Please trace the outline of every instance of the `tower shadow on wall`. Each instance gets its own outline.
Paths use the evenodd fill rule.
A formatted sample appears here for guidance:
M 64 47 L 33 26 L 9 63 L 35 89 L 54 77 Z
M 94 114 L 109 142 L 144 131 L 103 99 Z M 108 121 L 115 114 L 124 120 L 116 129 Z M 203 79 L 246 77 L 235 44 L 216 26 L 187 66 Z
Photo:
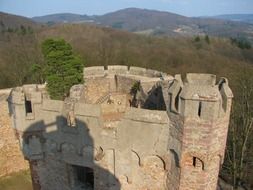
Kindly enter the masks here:
M 31 124 L 23 133 L 21 141 L 22 152 L 25 158 L 29 161 L 33 185 L 34 190 L 46 189 L 47 190 L 120 190 L 121 186 L 119 180 L 109 171 L 101 167 L 105 155 L 102 148 L 94 146 L 94 141 L 90 134 L 87 124 L 77 119 L 75 121 L 75 126 L 69 126 L 66 118 L 62 116 L 57 116 L 55 122 L 50 123 L 46 123 L 42 120 Z

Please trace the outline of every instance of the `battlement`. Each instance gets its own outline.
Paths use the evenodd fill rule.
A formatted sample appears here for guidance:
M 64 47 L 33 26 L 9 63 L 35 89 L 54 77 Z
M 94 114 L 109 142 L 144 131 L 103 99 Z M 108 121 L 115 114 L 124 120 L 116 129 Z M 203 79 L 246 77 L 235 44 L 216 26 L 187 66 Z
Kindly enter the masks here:
M 170 101 L 169 104 L 169 112 L 179 114 L 188 117 L 207 119 L 215 119 L 219 117 L 223 117 L 230 112 L 231 100 L 233 97 L 232 91 L 229 88 L 227 79 L 222 78 L 217 83 L 215 75 L 207 74 L 195 74 L 191 73 L 187 74 L 185 80 L 182 80 L 181 75 L 176 75 L 174 80 L 169 90 Z
M 196 85 L 208 85 L 212 86 L 215 85 L 216 81 L 216 76 L 212 74 L 203 74 L 197 73 L 199 74 L 193 73 L 188 73 L 186 76 L 185 82 L 183 83 L 188 83 Z
M 162 72 L 150 69 L 143 68 L 139 67 L 131 67 L 119 65 L 111 65 L 113 66 L 109 66 L 106 68 L 102 66 L 98 66 L 88 67 L 84 68 L 84 72 L 83 70 L 84 76 L 85 78 L 92 77 L 104 76 L 109 74 L 114 75 L 112 74 L 123 75 L 138 75 L 146 77 L 157 78 L 165 76 L 167 76 L 167 74 Z
M 156 97 L 152 95 L 152 92 L 157 95 L 156 89 L 158 89 L 160 84 L 165 82 L 170 83 L 169 88 L 160 87 L 162 91 L 164 103 L 168 105 L 167 108 L 168 113 L 178 114 L 189 117 L 206 119 L 207 120 L 212 120 L 223 117 L 230 111 L 231 100 L 233 95 L 228 85 L 227 79 L 223 78 L 218 82 L 216 82 L 216 76 L 209 74 L 195 74 L 193 73 L 187 74 L 184 80 L 182 79 L 181 75 L 176 75 L 174 79 L 173 79 L 167 75 L 166 82 L 162 76 L 166 76 L 161 72 L 142 68 L 134 67 L 127 68 L 127 66 L 114 66 L 108 66 L 108 70 L 103 67 L 89 67 L 84 69 L 85 76 L 88 80 L 84 88 L 80 85 L 73 87 L 69 97 L 74 98 L 81 99 L 83 102 L 78 101 L 76 107 L 82 104 L 88 105 L 91 104 L 105 104 L 100 106 L 100 112 L 105 113 L 113 113 L 115 109 L 124 114 L 127 109 L 126 103 L 124 99 L 128 97 L 134 83 L 141 81 L 140 101 L 143 101 L 143 106 L 148 98 L 154 103 Z M 64 101 L 52 100 L 49 97 L 46 91 L 45 85 L 25 85 L 22 87 L 18 87 L 13 89 L 9 98 L 10 104 L 23 105 L 25 109 L 23 115 L 25 115 L 27 119 L 36 119 L 35 111 L 35 107 L 41 104 L 41 109 L 45 111 L 63 113 L 67 112 L 64 106 Z M 118 93 L 115 96 L 117 104 L 113 105 L 108 105 L 104 102 L 113 95 L 112 93 Z M 92 102 L 84 101 L 89 96 L 93 98 L 97 96 L 97 98 Z M 106 77 L 106 76 L 111 74 L 115 75 L 120 74 L 116 79 Z M 83 113 L 92 112 L 93 109 L 83 109 Z M 93 91 L 98 87 L 98 94 L 94 95 Z M 124 93 L 128 96 L 120 95 L 119 93 Z M 81 97 L 81 94 L 85 94 L 86 97 Z M 86 91 L 91 92 L 90 96 Z M 160 76 L 161 78 L 152 78 Z M 147 77 L 143 79 L 143 75 Z M 92 84 L 96 81 L 96 85 Z M 108 85 L 108 89 L 104 89 Z M 164 91 L 168 89 L 168 93 Z M 80 108 L 78 113 L 81 113 Z M 101 80 L 99 78 L 103 76 Z
M 108 190 L 116 184 L 123 189 L 140 189 L 163 190 L 168 189 L 185 190 L 190 183 L 192 189 L 216 190 L 219 166 L 224 155 L 231 103 L 233 95 L 228 85 L 227 79 L 223 78 L 216 83 L 216 75 L 206 74 L 187 74 L 184 80 L 178 74 L 174 78 L 162 72 L 143 68 L 116 65 L 105 67 L 88 67 L 84 69 L 84 84 L 75 85 L 70 90 L 70 96 L 63 101 L 50 99 L 45 85 L 26 85 L 12 89 L 8 100 L 10 112 L 12 116 L 14 129 L 19 137 L 21 148 L 26 159 L 30 161 L 33 170 L 37 173 L 37 183 L 45 189 L 52 189 L 63 186 L 72 189 L 81 181 L 75 181 L 77 174 L 76 168 L 83 170 L 89 168 L 89 172 L 94 171 L 91 182 L 95 189 L 101 189 Z M 114 178 L 102 173 L 101 171 L 109 171 Z M 56 178 L 60 181 L 51 180 Z
M 25 100 L 31 101 L 35 103 L 41 103 L 42 99 L 42 93 L 45 92 L 45 85 L 37 85 L 34 84 L 30 85 L 25 85 L 21 87 L 17 87 L 12 89 L 9 97 L 8 101 L 15 104 L 21 104 L 19 105 L 25 104 Z
M 100 127 L 111 126 L 108 122 L 118 122 L 126 118 L 130 119 L 128 112 L 132 112 L 132 106 L 138 106 L 136 105 L 131 105 L 133 100 L 131 93 L 132 88 L 136 83 L 140 82 L 142 86 L 139 90 L 145 95 L 144 99 L 148 99 L 151 90 L 158 87 L 159 81 L 167 82 L 173 78 L 164 74 L 164 78 L 160 78 L 156 76 L 162 76 L 161 72 L 134 67 L 129 69 L 125 66 L 109 66 L 105 71 L 103 67 L 89 67 L 85 69 L 86 77 L 85 84 L 76 85 L 71 88 L 69 99 L 75 99 L 75 101 L 71 103 L 66 101 L 52 100 L 47 93 L 45 85 L 26 85 L 12 89 L 9 98 L 9 103 L 11 112 L 19 123 L 23 124 L 13 126 L 20 131 L 31 131 L 29 127 L 34 122 L 42 120 L 47 123 L 55 123 L 58 116 L 66 117 L 67 123 L 70 123 L 69 119 L 71 118 L 75 120 L 79 117 L 88 117 L 97 118 L 100 122 Z M 150 75 L 138 75 L 138 73 L 144 74 L 144 71 Z M 146 111 L 141 107 L 138 109 L 143 109 L 142 114 Z M 130 114 L 133 118 L 134 121 L 134 114 Z M 151 110 L 147 113 L 154 112 L 154 111 Z M 143 118 L 143 123 L 147 119 Z M 116 128 L 118 125 L 113 124 Z M 166 114 L 165 110 L 162 111 Z M 34 132 L 35 128 L 32 129 Z

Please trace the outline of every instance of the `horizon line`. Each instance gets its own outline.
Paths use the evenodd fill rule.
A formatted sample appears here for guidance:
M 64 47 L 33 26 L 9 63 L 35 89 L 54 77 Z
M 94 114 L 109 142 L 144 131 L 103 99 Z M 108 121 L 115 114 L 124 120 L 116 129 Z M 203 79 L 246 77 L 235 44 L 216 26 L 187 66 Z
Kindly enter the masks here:
M 31 16 L 27 16 L 18 14 L 15 13 L 2 11 L 0 9 L 0 12 L 17 16 L 20 16 L 32 19 L 32 18 L 37 17 L 41 17 L 54 15 L 61 14 L 70 14 L 84 16 L 101 16 L 112 13 L 124 10 L 131 9 L 147 10 L 150 11 L 164 12 L 168 13 L 175 14 L 186 17 L 193 17 L 191 18 L 198 17 L 213 17 L 217 16 L 232 15 L 253 15 L 253 13 L 230 13 L 210 15 L 206 15 L 190 16 L 184 15 L 182 14 L 169 11 L 162 10 L 156 9 L 141 8 L 135 7 L 126 7 L 128 8 L 124 8 L 115 10 L 100 14 L 89 14 L 74 12 L 62 12 L 46 13 L 42 15 Z

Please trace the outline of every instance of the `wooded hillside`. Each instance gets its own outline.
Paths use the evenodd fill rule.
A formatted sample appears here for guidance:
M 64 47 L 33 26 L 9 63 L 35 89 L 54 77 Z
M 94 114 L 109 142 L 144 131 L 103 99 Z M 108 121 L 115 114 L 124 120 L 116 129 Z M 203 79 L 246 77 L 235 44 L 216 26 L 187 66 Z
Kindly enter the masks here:
M 188 72 L 205 73 L 211 73 L 228 78 L 231 86 L 235 95 L 235 102 L 240 102 L 242 87 L 248 89 L 242 85 L 243 76 L 247 76 L 247 79 L 252 79 L 253 73 L 253 49 L 241 49 L 235 44 L 231 43 L 230 39 L 201 36 L 199 37 L 156 37 L 144 36 L 116 30 L 108 28 L 102 28 L 97 26 L 84 24 L 72 24 L 56 25 L 51 27 L 45 26 L 37 27 L 16 24 L 15 26 L 10 26 L 8 30 L 2 30 L 0 37 L 0 88 L 5 88 L 17 86 L 27 83 L 34 83 L 39 81 L 37 74 L 32 69 L 32 64 L 45 64 L 41 51 L 41 45 L 44 40 L 50 38 L 65 39 L 73 48 L 74 52 L 78 53 L 85 62 L 85 66 L 104 65 L 102 66 L 115 65 L 139 66 L 163 71 L 172 75 L 179 73 L 184 74 Z M 253 140 L 251 131 L 249 140 L 246 147 L 249 156 L 246 155 L 245 165 L 246 169 L 241 177 L 246 183 L 252 183 L 253 179 L 252 171 L 253 165 L 250 161 Z M 224 172 L 225 177 L 230 175 L 228 171 Z M 248 83 L 251 87 L 252 90 L 252 83 Z M 250 102 L 252 101 L 252 96 L 250 96 Z M 230 176 L 228 179 L 232 180 Z

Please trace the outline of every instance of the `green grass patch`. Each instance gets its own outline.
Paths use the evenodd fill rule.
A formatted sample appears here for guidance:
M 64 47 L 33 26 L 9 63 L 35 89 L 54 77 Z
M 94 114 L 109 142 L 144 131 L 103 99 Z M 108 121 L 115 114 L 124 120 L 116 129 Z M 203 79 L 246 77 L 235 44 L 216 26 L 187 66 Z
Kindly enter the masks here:
M 0 189 L 3 190 L 32 190 L 32 183 L 29 171 L 24 171 L 20 172 L 13 174 L 9 176 L 0 178 Z

